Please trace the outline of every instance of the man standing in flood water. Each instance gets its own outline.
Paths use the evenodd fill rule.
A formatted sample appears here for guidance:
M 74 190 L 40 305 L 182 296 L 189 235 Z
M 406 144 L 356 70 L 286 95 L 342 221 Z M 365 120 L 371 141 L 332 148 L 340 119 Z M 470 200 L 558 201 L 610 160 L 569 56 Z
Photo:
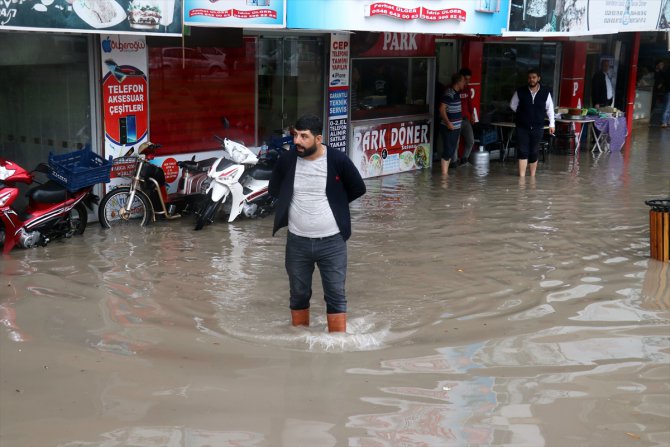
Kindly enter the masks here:
M 457 73 L 452 76 L 450 86 L 446 89 L 439 106 L 439 111 L 441 119 L 440 126 L 440 131 L 443 142 L 443 150 L 441 158 L 441 169 L 442 175 L 447 176 L 449 165 L 453 156 L 458 147 L 462 117 L 460 92 L 465 84 L 463 74 Z
M 347 251 L 346 242 L 351 234 L 351 225 L 349 203 L 366 193 L 366 187 L 358 170 L 344 152 L 328 148 L 323 142 L 323 124 L 321 119 L 314 115 L 304 115 L 296 121 L 294 138 L 295 148 L 279 158 L 269 183 L 269 193 L 278 199 L 274 222 L 273 235 L 282 227 L 288 226 L 285 265 L 289 277 L 291 318 L 293 326 L 309 326 L 309 310 L 312 291 L 312 277 L 316 263 L 320 271 L 327 309 L 328 332 L 346 332 L 346 320 L 347 304 L 345 293 L 345 284 L 347 264 Z
M 540 84 L 541 77 L 537 69 L 529 69 L 527 77 L 527 85 L 516 90 L 510 102 L 510 107 L 516 114 L 515 122 L 516 128 L 519 177 L 525 177 L 526 168 L 529 168 L 531 177 L 535 176 L 537 166 L 539 145 L 543 136 L 545 115 L 549 118 L 549 131 L 553 136 L 555 128 L 554 106 L 549 89 Z

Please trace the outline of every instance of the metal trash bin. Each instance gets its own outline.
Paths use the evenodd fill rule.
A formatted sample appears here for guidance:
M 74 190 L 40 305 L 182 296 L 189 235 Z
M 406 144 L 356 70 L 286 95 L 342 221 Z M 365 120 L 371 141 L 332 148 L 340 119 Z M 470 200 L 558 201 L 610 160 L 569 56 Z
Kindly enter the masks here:
M 670 259 L 670 199 L 645 200 L 645 204 L 651 207 L 650 214 L 650 253 L 651 257 L 663 262 L 668 262 Z

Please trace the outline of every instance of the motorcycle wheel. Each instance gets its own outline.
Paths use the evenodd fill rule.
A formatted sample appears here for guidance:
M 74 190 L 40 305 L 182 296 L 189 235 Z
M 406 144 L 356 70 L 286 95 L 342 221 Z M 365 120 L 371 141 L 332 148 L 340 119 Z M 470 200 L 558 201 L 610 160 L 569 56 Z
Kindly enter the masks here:
M 126 218 L 122 217 L 121 211 L 127 202 L 130 192 L 130 187 L 119 187 L 107 193 L 100 202 L 98 213 L 100 224 L 105 228 L 109 228 L 126 225 L 134 225 L 147 226 L 151 221 L 152 206 L 149 198 L 142 192 L 137 190 L 131 209 L 131 214 Z
M 88 220 L 88 213 L 86 207 L 82 203 L 78 203 L 75 207 L 70 213 L 69 217 L 70 223 L 70 227 L 73 231 L 73 235 L 79 235 L 83 234 L 86 228 Z
M 210 201 L 206 206 L 202 212 L 198 215 L 195 228 L 196 231 L 200 230 L 206 225 L 213 222 L 214 219 L 221 204 L 221 201 L 215 202 Z

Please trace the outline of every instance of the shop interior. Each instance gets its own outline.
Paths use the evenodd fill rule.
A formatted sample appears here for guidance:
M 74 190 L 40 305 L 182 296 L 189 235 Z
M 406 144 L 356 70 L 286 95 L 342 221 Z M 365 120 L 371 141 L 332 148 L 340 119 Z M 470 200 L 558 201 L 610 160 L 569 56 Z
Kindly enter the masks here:
M 90 73 L 92 69 L 89 57 L 94 39 L 90 37 L 66 34 L 26 33 L 14 31 L 0 34 L 0 104 L 0 144 L 2 148 L 2 156 L 17 163 L 26 169 L 33 169 L 39 163 L 47 160 L 49 153 L 60 154 L 80 149 L 91 143 L 95 114 L 91 115 L 95 93 L 91 91 Z
M 371 58 L 351 59 L 351 116 L 353 121 L 428 114 L 430 108 L 429 91 L 428 93 L 430 58 L 408 58 Z

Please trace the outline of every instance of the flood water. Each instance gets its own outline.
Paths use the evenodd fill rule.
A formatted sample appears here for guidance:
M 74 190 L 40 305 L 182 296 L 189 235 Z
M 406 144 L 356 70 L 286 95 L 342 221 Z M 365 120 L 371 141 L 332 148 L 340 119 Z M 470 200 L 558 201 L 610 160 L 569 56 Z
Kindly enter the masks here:
M 17 249 L 0 260 L 0 446 L 123 447 L 285 446 L 289 447 L 488 446 L 670 446 L 670 264 L 649 259 L 648 200 L 670 196 L 670 131 L 637 129 L 631 147 L 622 153 L 553 154 L 539 167 L 536 179 L 517 179 L 515 162 L 491 162 L 488 171 L 469 166 L 453 169 L 445 180 L 436 169 L 367 180 L 368 194 L 353 204 L 353 235 L 349 243 L 348 334 L 327 334 L 322 293 L 316 274 L 310 329 L 289 327 L 288 283 L 283 263 L 286 230 L 271 238 L 272 219 L 223 221 L 194 233 L 192 218 L 160 223 L 146 228 L 104 230 L 93 222 L 82 236 L 30 250 Z

